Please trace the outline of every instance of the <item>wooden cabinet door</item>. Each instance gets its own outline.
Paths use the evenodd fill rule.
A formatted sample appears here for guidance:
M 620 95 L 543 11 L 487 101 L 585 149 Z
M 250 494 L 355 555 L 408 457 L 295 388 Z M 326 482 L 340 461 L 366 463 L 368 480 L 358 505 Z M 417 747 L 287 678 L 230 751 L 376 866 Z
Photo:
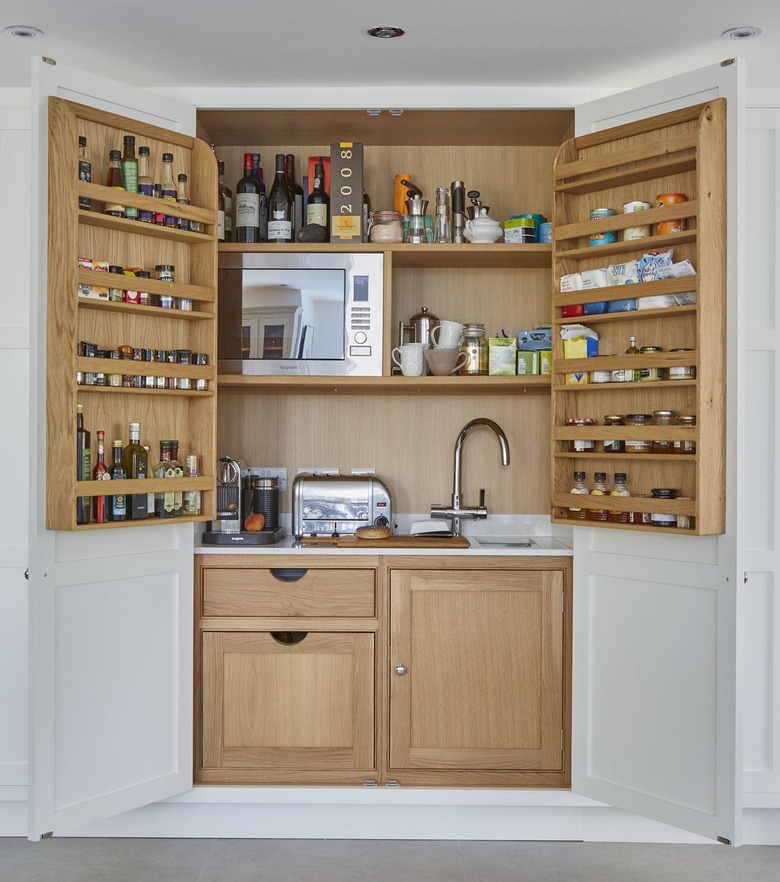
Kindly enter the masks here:
M 253 780 L 252 772 L 373 769 L 375 764 L 374 633 L 309 633 L 298 643 L 280 642 L 272 632 L 205 632 L 202 637 L 202 682 L 203 696 L 202 769 L 220 769 L 219 781 L 251 782 L 265 780 L 262 774 Z
M 390 769 L 489 770 L 561 770 L 563 766 L 562 735 L 564 702 L 563 625 L 562 598 L 564 579 L 563 571 L 464 570 L 393 570 L 391 576 L 390 761 Z

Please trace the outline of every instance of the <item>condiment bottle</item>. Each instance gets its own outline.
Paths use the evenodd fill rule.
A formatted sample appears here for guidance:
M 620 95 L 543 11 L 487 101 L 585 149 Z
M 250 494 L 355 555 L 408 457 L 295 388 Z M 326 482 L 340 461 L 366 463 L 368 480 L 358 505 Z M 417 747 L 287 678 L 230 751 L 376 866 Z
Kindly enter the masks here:
M 607 495 L 606 480 L 606 473 L 597 471 L 594 475 L 594 480 L 590 490 L 590 495 L 601 496 Z M 607 509 L 589 509 L 587 512 L 587 519 L 595 521 L 606 522 L 608 517 L 608 513 Z
M 80 181 L 91 182 L 92 165 L 87 156 L 87 140 L 85 136 L 79 136 L 78 142 L 79 144 L 79 158 L 78 169 Z M 79 208 L 83 210 L 92 211 L 92 199 L 80 196 L 78 199 Z
M 168 152 L 162 153 L 162 167 L 161 196 L 164 201 L 177 202 L 177 186 L 173 174 L 173 154 Z M 170 227 L 178 227 L 179 219 L 175 216 L 165 215 L 164 220 L 164 225 Z
M 109 150 L 109 166 L 106 181 L 106 186 L 112 188 L 120 189 L 125 192 L 123 175 L 120 165 L 120 157 L 121 155 L 119 150 Z M 117 217 L 125 217 L 125 204 L 106 202 L 104 206 L 104 213 Z
M 631 495 L 626 484 L 627 478 L 626 473 L 615 473 L 613 486 L 610 490 L 610 496 L 617 496 L 628 497 Z M 629 523 L 629 512 L 620 510 L 610 510 L 608 513 L 608 521 L 611 523 Z
M 585 471 L 575 471 L 573 477 L 573 484 L 570 493 L 574 494 L 587 495 L 588 491 L 584 482 L 585 478 Z M 568 510 L 568 517 L 571 519 L 584 520 L 587 516 L 586 509 L 570 507 Z

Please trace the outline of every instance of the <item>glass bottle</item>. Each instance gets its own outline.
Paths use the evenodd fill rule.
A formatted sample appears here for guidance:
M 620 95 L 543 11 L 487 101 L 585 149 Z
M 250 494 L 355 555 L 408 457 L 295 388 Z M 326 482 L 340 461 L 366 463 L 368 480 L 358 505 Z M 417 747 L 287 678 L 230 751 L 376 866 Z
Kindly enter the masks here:
M 574 494 L 587 495 L 588 490 L 585 484 L 585 471 L 575 471 L 573 477 L 573 482 L 570 493 Z M 585 520 L 587 516 L 586 509 L 569 507 L 568 514 L 569 519 Z
M 261 154 L 257 153 L 252 154 L 253 162 L 252 168 L 254 176 L 259 188 L 260 201 L 259 204 L 259 241 L 263 242 L 268 241 L 268 203 L 266 187 L 264 182 L 263 169 L 261 165 Z
M 120 189 L 125 192 L 124 181 L 120 164 L 120 157 L 121 155 L 119 150 L 109 150 L 109 166 L 105 186 Z M 104 204 L 104 213 L 118 217 L 125 217 L 126 215 L 124 204 L 108 202 Z
M 171 458 L 169 466 L 173 472 L 173 477 L 179 479 L 183 478 L 184 474 L 184 470 L 178 458 L 179 443 L 178 438 L 170 441 Z M 179 489 L 174 491 L 174 517 L 181 517 L 183 510 L 183 491 Z
M 154 183 L 150 173 L 150 148 L 147 146 L 140 146 L 138 152 L 137 193 L 152 197 L 154 194 Z M 153 212 L 147 209 L 139 209 L 139 220 L 146 223 L 152 223 L 154 219 Z
M 484 324 L 476 323 L 469 323 L 464 326 L 460 349 L 468 355 L 469 359 L 459 371 L 459 375 L 488 375 L 488 347 L 485 339 Z
M 183 512 L 184 516 L 192 517 L 200 515 L 202 511 L 201 491 L 196 489 L 192 489 L 184 491 L 183 498 Z M 198 477 L 199 471 L 198 454 L 188 454 L 185 459 L 184 474 L 185 478 L 189 478 Z
M 155 518 L 155 495 L 152 491 L 146 494 L 146 512 L 147 510 L 146 518 L 149 519 Z M 147 465 L 151 460 L 151 453 L 149 445 L 143 445 L 143 448 L 146 454 L 147 460 Z
M 450 189 L 447 187 L 440 187 L 435 189 L 435 197 L 436 201 L 435 210 L 433 238 L 435 243 L 450 243 L 452 240 L 451 232 L 450 209 Z
M 625 441 L 621 439 L 605 439 L 602 443 L 604 453 L 620 453 L 625 452 Z M 625 426 L 625 419 L 620 415 L 604 415 L 604 426 Z
M 129 441 L 122 451 L 122 463 L 127 479 L 145 479 L 148 474 L 148 458 L 146 450 L 140 443 L 140 424 L 132 421 L 129 425 Z M 128 497 L 128 507 L 131 519 L 143 519 L 147 517 L 147 493 L 135 493 Z
M 278 243 L 289 243 L 293 241 L 293 200 L 285 176 L 285 154 L 276 154 L 275 161 L 275 177 L 268 198 L 268 241 Z
M 694 454 L 696 451 L 696 442 L 692 439 L 687 438 L 680 440 L 675 440 L 673 444 L 673 453 Z M 696 426 L 696 417 L 692 415 L 678 415 L 676 419 L 676 425 L 690 428 Z
M 85 136 L 79 136 L 78 142 L 79 146 L 79 153 L 78 172 L 80 181 L 91 182 L 92 178 L 92 166 L 87 154 L 87 140 Z M 79 196 L 78 200 L 79 208 L 83 210 L 92 211 L 92 198 Z
M 177 178 L 177 203 L 185 205 L 192 204 L 189 195 L 188 178 L 186 174 L 180 173 Z M 178 223 L 179 229 L 197 232 L 202 231 L 198 222 L 188 220 L 183 218 L 179 218 Z
M 244 153 L 244 175 L 238 182 L 236 186 L 235 217 L 235 241 L 241 243 L 255 243 L 261 241 L 259 237 L 259 221 L 260 191 L 259 184 L 252 171 L 252 153 Z
M 122 440 L 114 440 L 112 444 L 112 455 L 111 480 L 125 480 L 126 474 L 122 462 Z M 114 521 L 125 521 L 127 513 L 127 496 L 123 493 L 115 493 L 111 498 L 110 520 Z
M 127 134 L 124 138 L 124 149 L 120 162 L 125 188 L 127 192 L 134 193 L 138 193 L 138 162 L 135 152 L 135 137 Z M 139 210 L 131 206 L 126 206 L 126 216 L 128 219 L 137 220 L 139 216 Z
M 675 412 L 666 410 L 658 410 L 653 412 L 653 426 L 671 426 L 674 424 Z M 674 453 L 674 442 L 672 438 L 654 439 L 652 453 Z
M 306 224 L 316 224 L 329 230 L 329 215 L 330 199 L 324 188 L 324 169 L 322 161 L 316 161 L 315 166 L 315 175 L 312 190 L 307 199 L 307 205 Z
M 295 159 L 293 154 L 286 154 L 286 162 L 285 164 L 287 184 L 292 197 L 293 205 L 293 241 L 296 241 L 297 233 L 303 225 L 304 221 L 304 195 L 302 187 L 296 180 L 295 165 Z
M 363 225 L 362 230 L 362 242 L 368 242 L 369 226 L 369 221 L 371 214 L 371 201 L 369 196 L 365 189 L 363 190 L 362 221 Z
M 165 221 L 165 214 L 161 211 L 155 211 L 153 214 L 153 221 L 155 225 L 163 225 Z M 154 183 L 153 188 L 153 198 L 162 199 L 162 187 L 160 183 Z
M 111 476 L 105 462 L 105 449 L 104 445 L 105 433 L 103 430 L 97 430 L 97 437 L 96 462 L 91 476 L 93 480 L 110 480 Z M 105 523 L 108 519 L 107 497 L 104 495 L 99 495 L 94 498 L 95 502 L 94 507 L 94 518 L 96 523 L 100 524 Z
M 226 218 L 224 189 L 221 177 L 224 168 L 223 163 L 219 162 L 218 167 L 220 176 L 218 181 L 217 196 L 218 219 L 217 228 L 217 238 L 219 242 L 226 242 L 225 224 Z
M 224 220 L 224 231 L 225 237 L 224 241 L 229 242 L 233 242 L 233 192 L 224 182 L 225 167 L 223 161 L 219 161 L 218 165 L 219 181 L 219 187 L 223 198 L 225 215 Z
M 634 439 L 626 439 L 625 444 L 625 453 L 637 454 L 652 453 L 653 445 L 652 440 L 644 438 L 636 438 Z M 648 414 L 636 413 L 638 414 L 626 414 L 625 419 L 625 423 L 627 427 L 643 428 L 649 426 L 652 417 Z
M 174 470 L 171 461 L 171 442 L 167 440 L 160 440 L 160 460 L 153 468 L 153 477 L 170 479 L 174 478 Z M 174 504 L 175 494 L 173 490 L 167 490 L 155 492 L 155 513 L 158 518 L 174 518 Z
M 77 403 L 76 428 L 76 477 L 77 481 L 89 480 L 91 476 L 91 433 L 84 428 L 83 405 Z M 92 506 L 91 497 L 85 496 L 76 498 L 76 524 L 90 524 Z
M 173 154 L 165 151 L 162 155 L 161 197 L 165 201 L 176 202 L 178 197 L 177 185 L 174 179 L 173 170 Z M 164 221 L 164 225 L 170 227 L 177 227 L 179 224 L 179 218 L 171 215 L 165 215 Z
M 627 478 L 626 473 L 615 473 L 613 485 L 609 492 L 610 496 L 619 496 L 628 497 L 631 495 L 627 487 Z M 619 511 L 609 510 L 607 519 L 611 523 L 629 523 L 629 511 Z
M 597 471 L 594 475 L 594 481 L 590 489 L 590 495 L 601 496 L 607 495 L 606 480 L 606 473 Z M 606 522 L 608 517 L 607 509 L 589 509 L 587 512 L 587 518 L 593 521 Z

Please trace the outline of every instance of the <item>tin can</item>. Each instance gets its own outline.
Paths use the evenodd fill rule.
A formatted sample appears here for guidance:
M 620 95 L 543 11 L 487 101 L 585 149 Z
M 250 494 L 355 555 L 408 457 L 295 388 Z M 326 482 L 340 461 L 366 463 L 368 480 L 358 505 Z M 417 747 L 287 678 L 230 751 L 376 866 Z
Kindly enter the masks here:
M 647 238 L 650 234 L 650 225 L 644 225 L 642 226 L 628 227 L 623 230 L 623 241 L 630 241 Z M 650 203 L 641 201 L 626 202 L 623 206 L 623 213 L 631 213 L 646 210 L 650 208 Z
M 169 295 L 159 295 L 159 307 L 166 309 L 174 309 L 174 298 Z
M 174 280 L 175 267 L 173 265 L 165 264 L 163 265 L 155 265 L 155 275 L 158 280 L 168 282 L 173 282 Z
M 553 225 L 551 222 L 542 222 L 539 226 L 539 243 L 549 244 L 552 243 Z
M 196 391 L 207 391 L 208 387 L 208 381 L 204 378 L 197 378 L 195 387 Z
M 616 232 L 613 230 L 600 233 L 595 233 L 590 235 L 589 244 L 592 246 L 597 246 L 614 243 L 616 240 Z M 616 210 L 609 208 L 597 208 L 590 211 L 590 219 L 593 220 L 616 216 Z
M 657 223 L 655 229 L 656 235 L 668 235 L 684 231 L 686 228 L 686 223 L 684 218 L 679 218 L 674 220 Z M 681 193 L 663 193 L 657 195 L 657 206 L 662 207 L 682 203 L 688 201 L 686 195 Z
M 176 298 L 176 302 L 175 305 L 177 309 L 184 311 L 193 311 L 193 302 L 191 298 Z

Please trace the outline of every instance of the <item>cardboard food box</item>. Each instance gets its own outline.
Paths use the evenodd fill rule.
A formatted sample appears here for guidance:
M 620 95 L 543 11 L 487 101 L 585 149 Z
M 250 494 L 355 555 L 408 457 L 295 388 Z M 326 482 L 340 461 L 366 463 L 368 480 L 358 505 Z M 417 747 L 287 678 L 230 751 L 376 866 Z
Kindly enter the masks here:
M 582 325 L 567 325 L 562 327 L 560 331 L 563 343 L 564 358 L 569 359 L 593 357 L 598 355 L 598 336 L 596 332 Z M 570 385 L 589 383 L 589 371 L 579 371 L 565 374 L 565 384 Z
M 488 339 L 488 374 L 494 376 L 515 375 L 517 370 L 516 353 L 516 339 L 509 337 L 496 337 Z
M 535 350 L 517 350 L 517 375 L 526 375 L 524 376 L 537 375 L 540 373 L 540 352 Z
M 363 241 L 363 143 L 346 141 L 331 145 L 330 180 L 331 242 L 348 243 L 359 243 Z

